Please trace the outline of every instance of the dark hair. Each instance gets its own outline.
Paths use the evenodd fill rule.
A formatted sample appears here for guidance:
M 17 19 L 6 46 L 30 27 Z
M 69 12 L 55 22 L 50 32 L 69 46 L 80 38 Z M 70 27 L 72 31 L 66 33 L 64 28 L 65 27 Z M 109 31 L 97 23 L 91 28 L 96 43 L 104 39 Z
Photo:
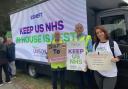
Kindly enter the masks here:
M 105 37 L 108 41 L 109 37 L 109 35 L 106 29 L 102 26 L 96 26 L 94 29 L 94 40 L 95 42 L 99 42 L 100 41 L 98 37 L 97 38 L 96 29 L 100 29 L 103 33 L 104 31 Z

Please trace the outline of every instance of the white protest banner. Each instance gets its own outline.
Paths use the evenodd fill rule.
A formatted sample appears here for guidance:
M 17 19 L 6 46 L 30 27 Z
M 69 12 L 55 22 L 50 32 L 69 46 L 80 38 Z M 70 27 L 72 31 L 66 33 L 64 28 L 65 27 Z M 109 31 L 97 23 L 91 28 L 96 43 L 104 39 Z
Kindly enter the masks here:
M 67 45 L 67 70 L 75 70 L 82 71 L 86 71 L 85 55 L 85 42 L 81 42 L 77 41 L 79 42 L 68 42 Z
M 50 63 L 54 62 L 58 62 L 65 61 L 66 57 L 66 45 L 64 44 L 50 44 L 47 46 L 48 54 L 48 60 Z
M 100 53 L 96 52 L 91 52 L 86 55 L 86 56 L 88 68 L 92 70 L 105 71 L 113 69 L 112 68 L 112 62 L 111 61 L 112 57 L 113 57 L 111 53 L 105 52 Z
M 30 7 L 22 9 L 19 11 L 16 10 L 16 13 L 10 13 L 10 19 L 13 42 L 16 44 L 16 51 L 15 49 L 16 57 L 19 61 L 20 59 L 42 62 L 48 63 L 47 54 L 47 44 L 51 43 L 54 37 L 54 33 L 58 30 L 61 34 L 61 38 L 63 41 L 64 42 L 69 42 L 73 40 L 76 36 L 74 30 L 75 25 L 79 23 L 81 23 L 82 24 L 84 29 L 87 29 L 82 33 L 87 34 L 88 34 L 87 21 L 87 13 L 86 0 L 38 0 L 41 1 L 40 3 L 32 5 Z M 47 2 L 42 2 L 45 1 Z

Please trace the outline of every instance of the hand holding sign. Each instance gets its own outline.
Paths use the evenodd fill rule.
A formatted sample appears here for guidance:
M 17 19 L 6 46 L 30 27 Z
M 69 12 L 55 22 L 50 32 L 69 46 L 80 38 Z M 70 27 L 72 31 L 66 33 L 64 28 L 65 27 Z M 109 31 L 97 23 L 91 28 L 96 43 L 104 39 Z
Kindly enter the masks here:
M 119 60 L 119 58 L 112 58 L 111 61 L 114 62 L 118 62 Z

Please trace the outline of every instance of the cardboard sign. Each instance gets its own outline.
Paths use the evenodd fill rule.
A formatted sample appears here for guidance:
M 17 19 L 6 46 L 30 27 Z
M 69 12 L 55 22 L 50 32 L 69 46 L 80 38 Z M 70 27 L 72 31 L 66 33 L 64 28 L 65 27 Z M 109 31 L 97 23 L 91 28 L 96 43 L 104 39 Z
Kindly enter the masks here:
M 48 62 L 52 63 L 53 62 L 58 62 L 65 61 L 66 57 L 66 44 L 50 44 L 47 46 L 48 56 Z
M 86 71 L 85 55 L 85 42 L 68 42 L 67 45 L 67 70 L 75 70 L 82 71 Z
M 100 53 L 96 52 L 91 52 L 86 55 L 86 56 L 88 67 L 88 68 L 92 70 L 105 71 L 113 69 L 112 68 L 112 64 L 111 60 L 113 56 L 112 55 L 111 53 L 104 52 Z

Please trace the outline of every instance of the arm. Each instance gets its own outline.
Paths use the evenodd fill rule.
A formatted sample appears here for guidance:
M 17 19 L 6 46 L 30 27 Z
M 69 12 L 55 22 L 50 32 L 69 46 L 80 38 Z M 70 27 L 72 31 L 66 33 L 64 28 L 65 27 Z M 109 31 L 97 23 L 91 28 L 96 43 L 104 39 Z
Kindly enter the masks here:
M 92 44 L 92 40 L 90 39 L 88 42 L 87 48 L 88 52 L 92 52 L 93 48 Z
M 15 44 L 13 44 L 12 47 L 12 59 L 15 59 Z
M 118 62 L 121 58 L 122 60 L 122 56 L 123 57 L 118 45 L 114 40 L 114 52 L 116 57 L 114 58 L 112 58 L 112 62 Z

